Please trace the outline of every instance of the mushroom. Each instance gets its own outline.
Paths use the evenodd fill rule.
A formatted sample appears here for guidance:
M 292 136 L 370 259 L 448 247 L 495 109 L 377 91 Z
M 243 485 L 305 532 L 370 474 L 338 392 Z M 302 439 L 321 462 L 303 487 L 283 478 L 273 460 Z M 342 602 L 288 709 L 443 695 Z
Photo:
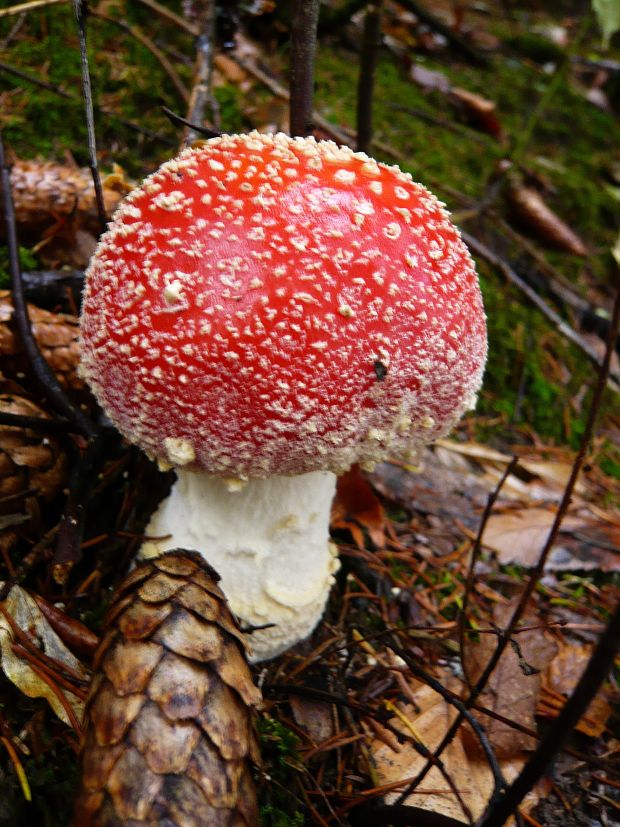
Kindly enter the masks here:
M 408 174 L 328 141 L 255 133 L 216 137 L 168 161 L 125 199 L 99 246 L 88 269 L 81 322 L 82 370 L 101 405 L 122 434 L 166 468 L 174 467 L 178 480 L 146 530 L 154 538 L 140 550 L 145 558 L 179 546 L 198 549 L 219 572 L 232 609 L 246 625 L 265 627 L 249 636 L 254 660 L 271 658 L 308 635 L 320 619 L 338 563 L 328 536 L 330 506 L 337 476 L 356 462 L 367 468 L 386 458 L 409 462 L 421 446 L 445 434 L 475 402 L 486 358 L 485 318 L 473 261 L 442 204 Z

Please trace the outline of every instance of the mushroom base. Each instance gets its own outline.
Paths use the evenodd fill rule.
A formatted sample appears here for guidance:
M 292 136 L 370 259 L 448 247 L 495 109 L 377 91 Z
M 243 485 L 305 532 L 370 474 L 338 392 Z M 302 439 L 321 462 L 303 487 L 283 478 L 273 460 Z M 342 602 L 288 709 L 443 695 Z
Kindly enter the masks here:
M 334 546 L 328 540 L 330 509 L 337 477 L 331 472 L 319 471 L 292 477 L 274 477 L 263 480 L 251 480 L 235 491 L 225 480 L 177 468 L 177 480 L 168 498 L 161 503 L 147 527 L 147 534 L 154 537 L 168 535 L 167 539 L 146 541 L 139 552 L 142 558 L 152 557 L 175 548 L 193 549 L 202 554 L 221 576 L 221 586 L 233 611 L 243 624 L 251 627 L 274 624 L 271 628 L 255 630 L 247 636 L 251 659 L 257 662 L 274 657 L 309 635 L 320 619 L 339 564 Z

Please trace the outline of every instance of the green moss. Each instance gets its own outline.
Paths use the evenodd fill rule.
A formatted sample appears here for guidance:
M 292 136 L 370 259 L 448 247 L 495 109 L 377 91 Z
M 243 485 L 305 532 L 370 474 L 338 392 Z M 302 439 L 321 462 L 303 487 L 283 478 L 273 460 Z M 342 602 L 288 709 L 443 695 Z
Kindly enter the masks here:
M 260 802 L 261 826 L 266 827 L 302 827 L 306 822 L 303 814 L 298 808 L 300 803 L 292 791 L 296 785 L 296 776 L 305 771 L 298 753 L 299 747 L 299 740 L 296 735 L 279 721 L 267 715 L 258 718 L 258 729 L 263 767 L 272 782 L 262 788 L 262 798 Z
M 10 285 L 10 277 L 9 266 L 8 249 L 4 246 L 0 246 L 0 289 L 7 289 Z M 23 247 L 19 247 L 20 264 L 22 271 L 36 269 L 38 262 L 37 256 L 28 249 Z

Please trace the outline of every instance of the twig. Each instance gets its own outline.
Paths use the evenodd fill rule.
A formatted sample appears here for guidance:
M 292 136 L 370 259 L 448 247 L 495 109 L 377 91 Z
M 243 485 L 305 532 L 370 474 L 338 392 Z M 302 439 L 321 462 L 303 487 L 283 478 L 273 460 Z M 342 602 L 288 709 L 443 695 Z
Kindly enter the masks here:
M 570 697 L 539 743 L 535 751 L 513 783 L 509 786 L 500 799 L 491 804 L 476 827 L 500 827 L 516 809 L 525 796 L 542 776 L 545 770 L 586 710 L 613 665 L 616 654 L 620 646 L 620 603 L 601 637 L 578 683 Z
M 91 422 L 79 408 L 73 405 L 65 393 L 40 351 L 32 332 L 23 290 L 18 252 L 18 243 L 14 208 L 10 180 L 10 168 L 5 158 L 4 145 L 0 131 L 0 161 L 3 199 L 6 225 L 6 237 L 9 255 L 9 267 L 11 279 L 11 294 L 17 331 L 36 380 L 43 393 L 50 401 L 55 410 L 70 421 L 76 432 L 89 439 L 94 438 L 95 430 Z
M 290 135 L 295 136 L 309 136 L 313 130 L 312 116 L 313 116 L 314 67 L 320 0 L 295 0 L 292 14 L 291 31 L 290 101 Z
M 285 87 L 255 64 L 231 53 L 231 56 L 239 66 L 254 77 L 264 85 L 277 97 L 289 101 L 290 97 L 289 91 Z M 354 142 L 351 138 L 344 130 L 330 122 L 315 110 L 312 114 L 312 119 L 315 125 L 330 136 L 339 143 L 345 145 L 352 145 Z
M 45 433 L 59 434 L 66 434 L 70 432 L 71 424 L 67 419 L 47 419 L 40 417 L 18 415 L 0 411 L 0 426 L 28 429 Z
M 69 0 L 29 0 L 31 1 L 12 6 L 0 11 L 0 19 L 5 17 L 17 15 L 35 10 L 41 8 L 62 3 L 69 2 Z
M 105 13 L 98 10 L 92 10 L 90 13 L 95 17 L 105 21 L 120 28 L 137 41 L 152 54 L 161 65 L 175 87 L 181 98 L 186 104 L 189 100 L 189 92 L 170 61 L 164 53 L 141 30 L 125 21 L 110 16 Z M 78 2 L 81 0 L 74 0 Z
M 99 173 L 97 157 L 91 82 L 88 58 L 86 36 L 86 20 L 87 8 L 83 0 L 73 0 L 73 5 L 77 26 L 80 52 L 82 87 L 85 109 L 89 163 L 93 180 L 97 210 L 102 232 L 106 229 L 107 221 L 103 190 Z
M 372 138 L 372 116 L 376 65 L 381 36 L 381 28 L 383 0 L 377 0 L 367 6 L 364 22 L 357 93 L 357 149 L 364 152 L 368 151 Z
M 600 408 L 608 377 L 612 353 L 620 322 L 620 281 L 619 279 L 606 350 L 590 405 L 587 418 L 576 457 L 553 523 L 546 541 L 542 549 L 536 566 L 529 578 L 517 606 L 514 611 L 506 628 L 498 632 L 498 644 L 481 675 L 465 702 L 468 709 L 473 705 L 485 687 L 491 674 L 497 665 L 515 630 L 541 576 L 549 554 L 553 546 L 563 519 L 569 507 L 577 479 L 585 461 L 586 453 L 593 435 L 595 422 Z M 460 712 L 435 751 L 435 756 L 439 756 L 454 737 L 464 718 Z M 431 768 L 430 761 L 417 777 L 415 783 L 419 784 Z
M 220 132 L 196 124 L 181 116 L 174 112 L 165 105 L 160 108 L 173 125 L 187 127 L 194 131 L 199 136 L 210 138 L 221 136 Z
M 479 65 L 485 67 L 489 65 L 489 59 L 475 48 L 452 28 L 445 24 L 422 5 L 414 0 L 400 0 L 400 4 L 413 13 L 421 20 L 425 22 L 431 28 L 445 37 L 451 43 L 453 47 L 470 60 Z
M 507 479 L 514 471 L 518 463 L 518 458 L 514 456 L 504 471 L 493 492 L 489 495 L 480 523 L 472 551 L 465 587 L 463 601 L 459 616 L 458 624 L 460 656 L 461 663 L 464 673 L 465 680 L 470 690 L 472 686 L 465 668 L 465 636 L 468 630 L 466 628 L 469 599 L 473 589 L 475 576 L 475 568 L 482 546 L 482 537 L 496 501 Z
M 339 696 L 323 690 L 301 685 L 279 683 L 281 684 L 265 684 L 262 688 L 264 697 L 274 697 L 281 693 L 287 693 L 310 697 L 317 700 L 336 705 L 355 711 L 364 716 L 374 720 L 376 716 L 374 712 L 364 704 Z M 404 735 L 402 731 L 388 721 L 384 721 L 380 724 L 394 734 L 399 741 L 407 740 L 419 754 L 431 761 L 441 774 L 458 802 L 463 806 L 462 797 L 441 760 L 436 758 L 430 750 L 422 743 L 413 737 Z M 466 813 L 466 804 L 463 809 Z
M 12 75 L 25 81 L 28 83 L 56 94 L 64 99 L 74 102 L 79 102 L 79 98 L 52 84 L 44 81 L 23 71 L 3 62 L 0 62 L 0 70 Z M 94 104 L 95 111 L 114 119 L 119 123 L 129 129 L 152 139 L 157 140 L 166 145 L 174 146 L 175 142 L 166 136 L 118 116 L 113 110 Z
M 427 672 L 418 665 L 414 658 L 397 643 L 397 638 L 394 634 L 391 641 L 387 643 L 388 647 L 405 662 L 413 675 L 427 685 L 442 697 L 446 703 L 455 707 L 464 717 L 475 733 L 485 754 L 494 779 L 495 792 L 504 789 L 506 784 L 502 771 L 498 763 L 490 743 L 483 728 L 460 700 Z
M 141 3 L 162 17 L 173 23 L 178 27 L 194 37 L 200 36 L 200 29 L 171 10 L 161 5 L 155 0 L 137 0 Z
M 556 327 L 561 334 L 584 352 L 589 359 L 599 368 L 603 365 L 601 358 L 591 346 L 575 331 L 516 273 L 508 263 L 497 255 L 476 238 L 468 233 L 461 231 L 462 236 L 466 244 L 495 267 L 515 286 L 524 293 L 527 297 Z M 614 378 L 607 377 L 607 384 L 615 393 L 620 393 L 620 388 Z
M 182 142 L 182 146 L 188 146 L 200 137 L 201 132 L 193 127 L 193 124 L 203 124 L 207 105 L 211 108 L 213 125 L 219 129 L 219 120 L 217 107 L 212 90 L 213 61 L 215 49 L 215 27 L 216 5 L 215 0 L 201 0 L 195 13 L 200 20 L 199 32 L 196 42 L 196 56 L 192 88 L 187 106 L 187 123 Z

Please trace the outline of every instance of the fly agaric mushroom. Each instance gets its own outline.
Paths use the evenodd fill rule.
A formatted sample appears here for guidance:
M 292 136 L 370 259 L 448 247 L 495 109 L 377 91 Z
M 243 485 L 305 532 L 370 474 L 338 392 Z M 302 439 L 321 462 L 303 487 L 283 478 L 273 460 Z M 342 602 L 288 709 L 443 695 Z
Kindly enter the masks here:
M 149 524 L 149 536 L 171 536 L 144 544 L 143 557 L 181 546 L 202 551 L 218 572 L 233 611 L 247 624 L 272 627 L 253 632 L 249 643 L 255 660 L 270 658 L 310 634 L 322 614 L 337 563 L 328 538 L 329 512 L 337 475 L 357 462 L 366 468 L 387 457 L 408 461 L 419 447 L 448 432 L 466 410 L 474 405 L 486 358 L 485 318 L 473 261 L 442 204 L 408 174 L 333 143 L 255 133 L 214 138 L 166 163 L 126 198 L 101 242 L 88 270 L 81 325 L 84 373 L 101 405 L 124 436 L 166 467 L 175 467 L 178 481 Z

